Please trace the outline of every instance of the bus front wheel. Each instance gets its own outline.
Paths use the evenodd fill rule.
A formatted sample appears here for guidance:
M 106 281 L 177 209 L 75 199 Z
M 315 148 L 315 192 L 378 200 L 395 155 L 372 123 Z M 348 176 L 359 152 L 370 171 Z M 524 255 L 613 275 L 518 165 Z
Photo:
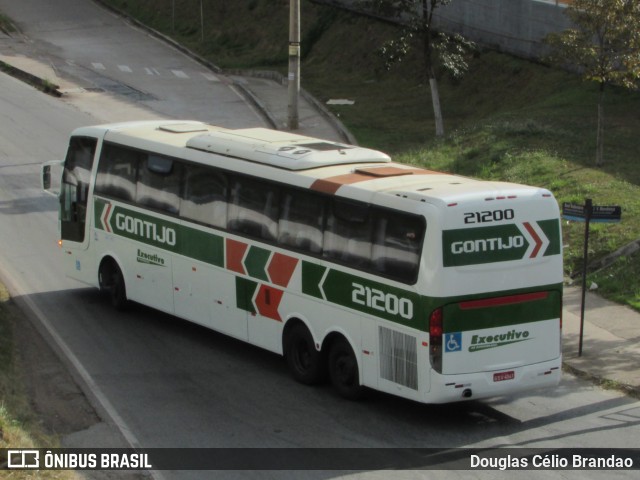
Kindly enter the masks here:
M 333 386 L 342 397 L 352 400 L 357 400 L 363 397 L 364 391 L 364 387 L 360 385 L 358 365 L 355 355 L 348 341 L 345 338 L 341 337 L 334 340 L 330 346 L 329 355 L 329 375 Z
M 108 294 L 112 306 L 118 310 L 122 310 L 126 307 L 127 303 L 126 288 L 124 278 L 121 270 L 115 262 L 112 261 L 103 263 L 99 272 L 99 280 L 100 290 Z

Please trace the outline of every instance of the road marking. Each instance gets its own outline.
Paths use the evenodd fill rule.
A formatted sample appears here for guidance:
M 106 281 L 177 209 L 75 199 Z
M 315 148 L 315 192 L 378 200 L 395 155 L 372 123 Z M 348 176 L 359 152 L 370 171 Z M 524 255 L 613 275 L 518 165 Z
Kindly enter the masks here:
M 215 75 L 211 73 L 202 73 L 202 76 L 207 80 L 213 82 L 220 82 L 220 79 Z
M 153 68 L 145 67 L 145 72 L 149 75 L 154 75 L 159 76 L 160 74 L 160 72 L 155 68 Z
M 183 78 L 186 79 L 190 78 L 184 71 L 180 70 L 171 70 L 174 75 L 179 78 Z
M 123 72 L 130 73 L 132 73 L 132 69 L 129 66 L 125 65 L 118 65 L 119 70 Z
M 93 63 L 92 64 L 93 68 L 97 70 L 106 70 L 106 68 L 103 63 L 95 62 Z

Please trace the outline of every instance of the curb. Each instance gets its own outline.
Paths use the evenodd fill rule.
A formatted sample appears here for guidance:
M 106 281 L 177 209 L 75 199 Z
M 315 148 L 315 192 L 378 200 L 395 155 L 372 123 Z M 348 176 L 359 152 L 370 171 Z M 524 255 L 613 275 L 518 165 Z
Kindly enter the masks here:
M 301 95 L 318 110 L 321 115 L 326 119 L 347 143 L 355 146 L 359 145 L 356 139 L 338 118 L 332 113 L 319 101 L 304 89 L 301 89 Z
M 248 88 L 241 83 L 233 80 L 233 85 L 236 89 L 240 90 L 241 95 L 243 95 L 260 113 L 271 127 L 276 130 L 282 130 L 277 119 L 267 108 L 261 100 Z
M 60 98 L 63 94 L 59 90 L 59 86 L 51 83 L 36 76 L 17 68 L 4 62 L 0 61 L 0 71 L 4 72 L 50 95 Z
M 572 366 L 566 362 L 562 361 L 563 371 L 590 382 L 599 387 L 604 389 L 617 391 L 633 398 L 640 399 L 640 387 L 627 384 L 590 373 L 584 370 Z

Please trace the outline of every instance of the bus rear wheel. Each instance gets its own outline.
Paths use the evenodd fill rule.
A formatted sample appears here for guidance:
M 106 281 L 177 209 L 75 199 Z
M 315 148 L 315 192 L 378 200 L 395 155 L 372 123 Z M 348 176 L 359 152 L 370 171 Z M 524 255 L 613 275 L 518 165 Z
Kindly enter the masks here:
M 330 346 L 328 362 L 329 366 L 329 375 L 333 386 L 340 395 L 345 398 L 351 400 L 359 400 L 364 394 L 364 387 L 360 385 L 358 365 L 355 355 L 348 341 L 345 338 L 341 337 L 334 340 Z
M 286 334 L 284 347 L 286 360 L 290 371 L 295 380 L 301 383 L 309 385 L 317 384 L 322 380 L 323 374 L 323 369 L 321 352 L 316 349 L 313 337 L 305 325 L 298 323 L 292 327 L 290 331 Z
M 128 301 L 127 301 L 125 281 L 121 269 L 114 261 L 104 262 L 99 271 L 99 280 L 100 290 L 106 293 L 109 297 L 112 306 L 118 310 L 123 310 L 127 305 Z

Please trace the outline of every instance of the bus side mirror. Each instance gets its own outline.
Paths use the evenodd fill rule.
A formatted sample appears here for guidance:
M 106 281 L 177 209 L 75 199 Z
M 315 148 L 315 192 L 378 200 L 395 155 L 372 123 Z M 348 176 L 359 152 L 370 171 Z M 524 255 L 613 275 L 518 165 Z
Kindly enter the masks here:
M 50 165 L 46 165 L 42 167 L 42 188 L 46 191 L 50 189 L 51 185 L 51 167 Z
M 57 190 L 52 189 L 52 173 L 51 171 L 53 166 L 61 166 L 63 163 L 63 161 L 56 161 L 58 160 L 44 163 L 41 168 L 41 186 L 44 192 L 48 194 L 53 196 L 58 197 L 60 192 Z

